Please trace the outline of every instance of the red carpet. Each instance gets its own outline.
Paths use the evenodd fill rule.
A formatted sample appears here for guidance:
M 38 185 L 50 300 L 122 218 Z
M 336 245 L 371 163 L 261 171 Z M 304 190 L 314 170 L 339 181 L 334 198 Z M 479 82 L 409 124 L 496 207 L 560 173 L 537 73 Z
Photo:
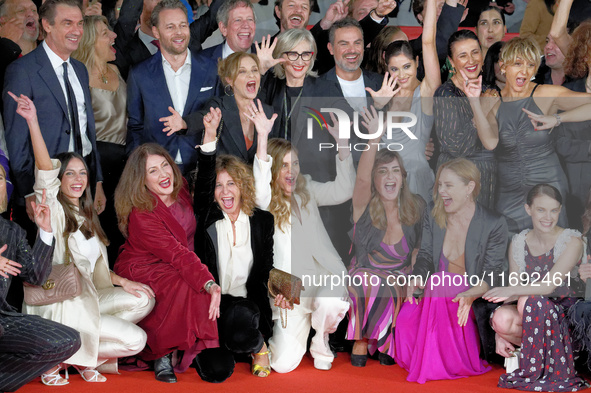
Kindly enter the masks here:
M 366 368 L 357 368 L 350 365 L 348 353 L 340 353 L 331 371 L 321 371 L 314 369 L 312 359 L 307 356 L 296 370 L 287 374 L 272 373 L 268 378 L 258 378 L 251 375 L 248 363 L 238 363 L 234 373 L 228 380 L 220 384 L 204 383 L 193 369 L 177 375 L 179 382 L 174 384 L 161 383 L 155 380 L 152 372 L 122 372 L 122 375 L 107 375 L 108 381 L 104 383 L 86 383 L 76 374 L 70 376 L 70 384 L 62 387 L 49 387 L 42 385 L 39 378 L 20 389 L 18 393 L 74 393 L 83 392 L 93 393 L 136 392 L 142 393 L 163 392 L 187 393 L 202 392 L 210 393 L 219 392 L 261 393 L 266 392 L 295 393 L 317 392 L 322 393 L 371 393 L 375 392 L 392 393 L 410 392 L 415 393 L 474 393 L 494 391 L 507 392 L 509 390 L 497 388 L 497 380 L 504 370 L 494 365 L 493 370 L 481 376 L 448 381 L 432 381 L 422 385 L 406 381 L 406 372 L 397 366 L 381 366 L 378 361 L 369 359 Z

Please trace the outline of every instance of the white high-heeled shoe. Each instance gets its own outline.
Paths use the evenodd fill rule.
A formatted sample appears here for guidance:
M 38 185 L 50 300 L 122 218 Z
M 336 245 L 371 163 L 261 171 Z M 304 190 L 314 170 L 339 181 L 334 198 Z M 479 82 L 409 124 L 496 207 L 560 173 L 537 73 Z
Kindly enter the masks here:
M 65 378 L 61 377 L 60 372 L 62 368 L 61 363 L 53 372 L 49 373 L 45 373 L 41 374 L 41 381 L 44 385 L 49 386 L 63 386 L 69 384 L 67 377 Z M 66 375 L 67 373 L 67 367 L 66 369 Z
M 94 368 L 87 367 L 83 368 L 79 366 L 74 365 L 73 367 L 77 370 L 81 377 L 87 382 L 106 382 L 107 378 L 105 377 Z M 87 378 L 84 373 L 88 373 L 92 372 L 93 374 L 91 377 Z M 98 379 L 102 377 L 103 379 Z

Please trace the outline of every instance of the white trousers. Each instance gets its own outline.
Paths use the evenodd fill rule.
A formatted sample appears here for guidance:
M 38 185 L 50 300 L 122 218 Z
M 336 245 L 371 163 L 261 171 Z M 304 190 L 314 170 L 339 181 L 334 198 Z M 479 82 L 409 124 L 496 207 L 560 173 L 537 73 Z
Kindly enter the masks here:
M 274 319 L 273 335 L 269 341 L 269 348 L 271 352 L 271 366 L 276 372 L 285 373 L 292 371 L 299 365 L 306 351 L 307 340 L 312 326 L 316 332 L 311 342 L 310 353 L 314 359 L 331 362 L 335 359 L 328 342 L 328 335 L 334 332 L 349 309 L 350 303 L 340 298 L 315 296 L 317 297 L 301 298 L 302 305 L 295 305 L 294 310 L 287 310 L 287 328 L 282 327 L 281 319 Z
M 120 287 L 98 290 L 99 298 L 99 304 L 101 316 L 100 339 L 98 355 L 98 364 L 104 364 L 107 360 L 136 355 L 143 349 L 146 343 L 147 337 L 146 333 L 136 324 L 151 312 L 155 303 L 154 298 L 149 299 L 144 293 L 140 292 L 141 298 L 126 292 Z M 116 368 L 110 368 L 101 367 L 101 371 L 106 372 L 112 371 L 116 373 Z

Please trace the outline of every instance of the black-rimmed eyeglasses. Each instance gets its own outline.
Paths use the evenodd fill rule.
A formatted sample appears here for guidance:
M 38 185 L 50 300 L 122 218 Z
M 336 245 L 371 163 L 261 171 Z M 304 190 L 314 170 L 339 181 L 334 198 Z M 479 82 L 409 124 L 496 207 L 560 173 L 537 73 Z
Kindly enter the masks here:
M 314 52 L 309 51 L 300 53 L 293 51 L 286 51 L 288 52 L 284 52 L 284 53 L 290 61 L 297 61 L 299 57 L 301 57 L 303 61 L 310 61 L 314 53 Z

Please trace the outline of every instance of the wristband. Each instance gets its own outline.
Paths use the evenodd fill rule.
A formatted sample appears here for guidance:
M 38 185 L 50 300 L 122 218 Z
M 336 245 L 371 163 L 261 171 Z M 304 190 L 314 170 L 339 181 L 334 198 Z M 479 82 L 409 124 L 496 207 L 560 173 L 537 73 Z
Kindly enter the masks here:
M 559 114 L 555 114 L 553 115 L 557 120 L 557 124 L 556 122 L 555 127 L 560 125 L 562 122 L 561 118 Z
M 209 281 L 205 284 L 204 289 L 208 294 L 210 290 L 210 289 L 215 283 L 215 281 L 211 280 Z

